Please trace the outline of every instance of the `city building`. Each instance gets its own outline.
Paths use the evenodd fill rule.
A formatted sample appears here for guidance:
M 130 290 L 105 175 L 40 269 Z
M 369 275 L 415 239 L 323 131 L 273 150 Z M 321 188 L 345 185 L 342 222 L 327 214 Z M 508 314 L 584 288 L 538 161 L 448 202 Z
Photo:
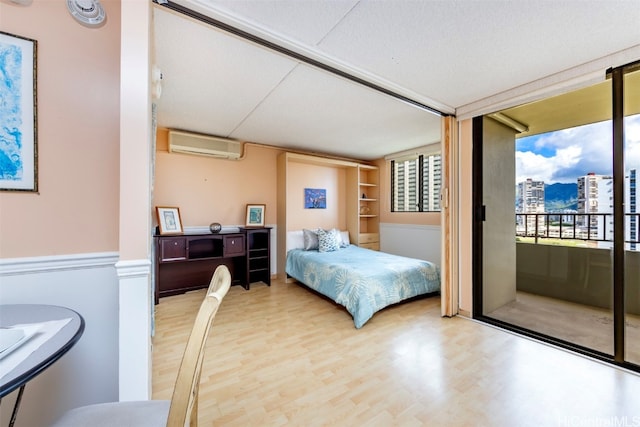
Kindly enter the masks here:
M 523 214 L 530 214 L 545 213 L 545 185 L 544 181 L 537 181 L 530 178 L 517 184 L 516 195 L 516 213 Z M 531 216 L 517 215 L 517 225 L 522 227 L 525 225 L 524 218 L 527 217 L 527 225 L 528 234 L 535 229 L 535 216 Z M 544 218 L 539 218 L 538 225 L 543 227 L 544 223 Z
M 586 175 L 578 178 L 577 182 L 578 186 L 578 214 L 585 214 L 577 216 L 577 224 L 589 239 L 598 241 L 598 247 L 605 248 L 611 248 L 613 239 L 613 176 L 599 175 L 593 173 L 589 173 Z
M 625 227 L 625 241 L 630 242 L 625 245 L 627 250 L 636 251 L 640 250 L 640 248 L 637 242 L 640 235 L 640 211 L 638 210 L 637 195 L 637 169 L 631 169 L 625 180 L 625 206 L 627 207 L 626 212 L 627 215 Z
M 440 200 L 441 184 L 442 180 L 441 175 L 441 155 L 435 155 L 425 156 L 423 167 L 423 196 L 424 210 L 429 211 L 440 211 Z

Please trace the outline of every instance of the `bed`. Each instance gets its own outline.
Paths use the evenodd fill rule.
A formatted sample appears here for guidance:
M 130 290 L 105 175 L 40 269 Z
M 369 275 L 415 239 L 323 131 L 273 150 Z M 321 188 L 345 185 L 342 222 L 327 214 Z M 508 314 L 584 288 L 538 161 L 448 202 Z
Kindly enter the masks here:
M 438 266 L 431 262 L 399 256 L 362 248 L 346 243 L 336 250 L 322 251 L 293 245 L 293 249 L 288 249 L 286 262 L 286 274 L 346 308 L 353 318 L 355 327 L 359 329 L 378 311 L 390 305 L 421 295 L 440 292 L 440 274 Z M 288 248 L 293 239 L 288 236 Z

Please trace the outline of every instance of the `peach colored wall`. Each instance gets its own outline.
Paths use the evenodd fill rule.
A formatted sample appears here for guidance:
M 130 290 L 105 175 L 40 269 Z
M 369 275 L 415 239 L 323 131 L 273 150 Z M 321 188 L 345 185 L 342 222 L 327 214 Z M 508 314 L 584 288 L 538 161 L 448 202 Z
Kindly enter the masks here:
M 121 97 L 120 122 L 120 186 L 119 249 L 120 261 L 140 260 L 149 259 L 151 252 L 150 236 L 152 228 L 150 210 L 150 196 L 153 149 L 152 145 L 153 133 L 150 123 L 152 123 L 150 85 L 151 30 L 152 15 L 151 1 L 123 0 L 121 4 L 121 61 L 120 68 L 121 82 L 120 91 Z
M 218 222 L 224 225 L 244 225 L 246 218 L 246 204 L 266 204 L 265 224 L 275 224 L 277 220 L 277 186 L 277 156 L 282 150 L 245 143 L 243 160 L 229 160 L 167 152 L 167 129 L 159 129 L 157 134 L 154 197 L 152 206 L 179 206 L 183 227 L 207 226 L 213 222 Z
M 298 230 L 304 228 L 338 228 L 342 230 L 346 229 L 346 171 L 342 168 L 331 167 L 293 162 L 289 162 L 288 168 L 287 211 L 287 227 L 291 230 Z M 304 188 L 322 188 L 326 189 L 327 204 L 326 209 L 304 209 Z
M 441 225 L 441 217 L 440 213 L 420 213 L 398 212 L 391 212 L 391 192 L 390 187 L 391 181 L 390 162 L 380 158 L 374 164 L 379 167 L 380 175 L 380 182 L 379 184 L 381 197 L 380 198 L 380 223 L 410 224 L 427 225 Z
M 107 24 L 97 29 L 90 29 L 75 22 L 69 14 L 64 0 L 34 1 L 25 7 L 9 2 L 0 2 L 0 28 L 4 31 L 37 40 L 38 140 L 38 168 L 39 194 L 19 192 L 0 192 L 0 257 L 7 258 L 112 251 L 118 251 L 119 184 L 120 2 L 116 0 L 103 0 L 102 4 L 108 16 Z

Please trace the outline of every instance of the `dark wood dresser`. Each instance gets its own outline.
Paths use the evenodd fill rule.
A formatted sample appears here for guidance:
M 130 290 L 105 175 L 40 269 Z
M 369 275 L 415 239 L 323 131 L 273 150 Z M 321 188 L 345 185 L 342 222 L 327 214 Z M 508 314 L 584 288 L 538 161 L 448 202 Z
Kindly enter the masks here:
M 248 290 L 253 282 L 262 281 L 269 286 L 271 277 L 270 258 L 270 228 L 241 228 L 237 230 L 215 233 L 188 233 L 177 235 L 154 235 L 155 253 L 154 265 L 155 273 L 155 302 L 158 303 L 160 297 L 178 294 L 208 286 L 214 271 L 220 265 L 225 264 L 231 272 L 233 285 L 240 285 Z

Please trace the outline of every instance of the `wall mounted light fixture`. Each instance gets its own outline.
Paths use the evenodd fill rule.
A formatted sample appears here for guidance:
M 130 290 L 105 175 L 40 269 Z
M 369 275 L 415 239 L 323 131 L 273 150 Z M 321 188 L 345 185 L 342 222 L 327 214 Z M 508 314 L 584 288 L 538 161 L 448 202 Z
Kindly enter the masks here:
M 67 0 L 67 6 L 70 13 L 75 19 L 83 25 L 94 28 L 102 25 L 106 18 L 106 14 L 99 0 Z

